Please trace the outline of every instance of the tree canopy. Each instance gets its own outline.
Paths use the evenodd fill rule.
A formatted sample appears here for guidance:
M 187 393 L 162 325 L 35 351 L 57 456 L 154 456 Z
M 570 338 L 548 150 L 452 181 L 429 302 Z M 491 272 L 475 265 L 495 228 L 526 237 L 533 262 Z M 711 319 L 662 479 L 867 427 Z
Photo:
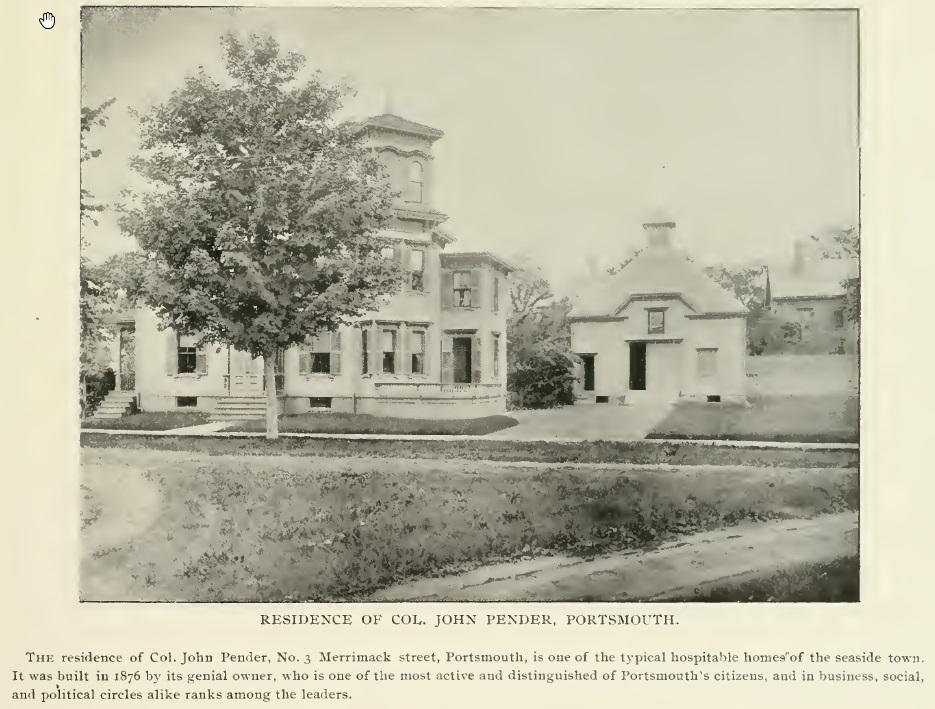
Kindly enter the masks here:
M 142 151 L 131 160 L 131 167 L 148 182 L 150 190 L 126 194 L 119 225 L 141 246 L 127 283 L 131 292 L 156 311 L 163 325 L 200 338 L 200 342 L 226 344 L 270 361 L 277 351 L 302 342 L 315 333 L 333 330 L 359 315 L 378 308 L 382 297 L 396 292 L 402 275 L 397 264 L 381 257 L 377 233 L 389 223 L 393 197 L 376 154 L 367 147 L 358 124 L 335 119 L 349 88 L 325 82 L 318 73 L 299 81 L 304 56 L 282 51 L 273 37 L 253 35 L 243 39 L 229 33 L 221 38 L 228 76 L 222 81 L 201 70 L 139 119 Z

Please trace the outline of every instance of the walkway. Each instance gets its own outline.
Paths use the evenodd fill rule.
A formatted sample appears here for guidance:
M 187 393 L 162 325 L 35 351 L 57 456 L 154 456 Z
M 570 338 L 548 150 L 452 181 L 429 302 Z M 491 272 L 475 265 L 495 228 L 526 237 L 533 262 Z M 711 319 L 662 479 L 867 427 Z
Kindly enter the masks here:
M 623 552 L 588 560 L 579 557 L 555 556 L 487 566 L 467 573 L 441 578 L 427 578 L 381 590 L 370 597 L 371 601 L 564 601 L 587 600 L 618 601 L 674 599 L 692 595 L 695 589 L 753 580 L 802 563 L 827 562 L 845 556 L 856 555 L 858 548 L 858 523 L 856 511 L 810 518 L 745 524 L 689 536 L 664 544 L 655 550 Z
M 665 402 L 643 402 L 624 406 L 614 404 L 569 406 L 555 409 L 513 411 L 508 414 L 519 422 L 517 426 L 488 434 L 483 438 L 499 440 L 532 441 L 569 439 L 576 440 L 593 440 L 630 441 L 643 439 L 669 412 L 672 404 Z

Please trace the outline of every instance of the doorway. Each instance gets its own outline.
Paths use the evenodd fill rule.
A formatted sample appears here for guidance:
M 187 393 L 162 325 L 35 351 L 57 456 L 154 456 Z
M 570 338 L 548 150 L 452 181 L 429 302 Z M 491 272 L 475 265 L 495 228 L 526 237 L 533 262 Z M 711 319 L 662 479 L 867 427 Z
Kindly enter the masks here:
M 629 346 L 629 361 L 630 365 L 629 378 L 629 389 L 634 390 L 641 391 L 646 389 L 646 356 L 647 346 L 645 342 L 631 342 Z
M 453 363 L 453 379 L 454 383 L 463 384 L 471 383 L 472 368 L 471 351 L 472 337 L 452 337 Z
M 119 382 L 115 382 L 121 391 L 135 391 L 135 326 L 132 322 L 119 325 L 118 339 L 119 355 Z

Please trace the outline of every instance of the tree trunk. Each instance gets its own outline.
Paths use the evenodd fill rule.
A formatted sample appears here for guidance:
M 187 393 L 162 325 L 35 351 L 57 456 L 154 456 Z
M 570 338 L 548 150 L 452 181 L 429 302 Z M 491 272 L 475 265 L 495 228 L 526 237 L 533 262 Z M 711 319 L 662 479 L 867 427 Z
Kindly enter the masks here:
M 278 425 L 278 404 L 277 400 L 274 362 L 275 354 L 271 356 L 264 356 L 265 381 L 266 397 L 266 439 L 277 439 L 279 434 Z

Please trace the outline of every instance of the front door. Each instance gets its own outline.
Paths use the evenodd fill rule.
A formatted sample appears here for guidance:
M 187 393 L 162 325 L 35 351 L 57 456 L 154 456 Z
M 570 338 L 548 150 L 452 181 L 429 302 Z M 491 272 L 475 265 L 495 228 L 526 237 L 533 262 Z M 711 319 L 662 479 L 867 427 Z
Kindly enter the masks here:
M 629 348 L 629 360 L 630 364 L 629 381 L 629 390 L 646 390 L 646 342 L 631 342 Z
M 239 352 L 231 350 L 229 354 L 229 361 L 230 395 L 235 396 L 260 396 L 263 392 L 262 358 L 252 358 L 249 353 Z
M 122 324 L 119 329 L 119 382 L 116 382 L 121 391 L 135 391 L 135 326 L 132 324 Z
M 453 363 L 453 379 L 454 383 L 472 383 L 471 337 L 452 337 Z

